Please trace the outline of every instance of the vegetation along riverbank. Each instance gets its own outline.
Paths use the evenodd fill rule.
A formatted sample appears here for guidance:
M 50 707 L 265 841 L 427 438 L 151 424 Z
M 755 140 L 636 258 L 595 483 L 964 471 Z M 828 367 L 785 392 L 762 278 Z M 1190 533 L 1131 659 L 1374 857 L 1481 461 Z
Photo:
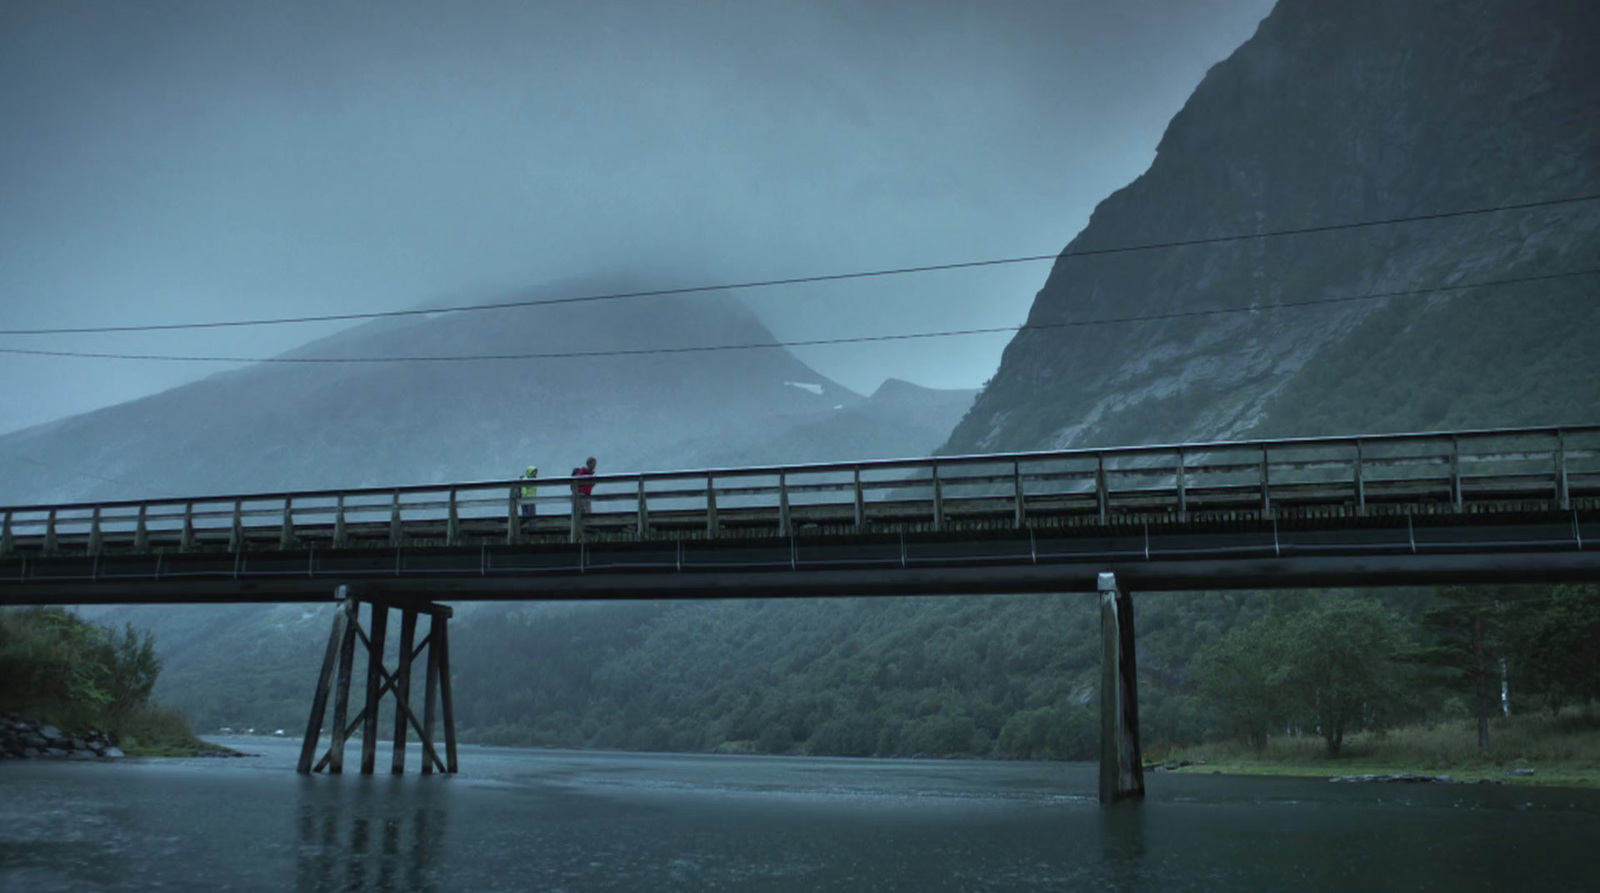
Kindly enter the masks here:
M 1347 738 L 1339 756 L 1329 756 L 1320 737 L 1273 737 L 1259 750 L 1237 741 L 1215 742 L 1167 750 L 1151 763 L 1178 772 L 1342 778 L 1355 775 L 1408 775 L 1445 776 L 1457 782 L 1493 781 L 1514 784 L 1600 788 L 1600 709 L 1589 707 L 1494 718 L 1490 724 L 1495 743 L 1492 755 L 1479 752 L 1474 735 L 1476 720 L 1468 719 L 1399 727 L 1383 732 L 1362 732 Z
M 182 714 L 151 703 L 150 698 L 161 668 L 150 633 L 139 634 L 130 624 L 120 633 L 95 625 L 63 610 L 34 608 L 0 613 L 0 713 L 6 713 L 7 729 L 16 728 L 15 747 L 0 748 L 0 757 L 90 754 L 97 756 L 187 756 L 230 752 L 196 738 Z M 112 747 L 72 747 L 73 742 L 109 743 Z

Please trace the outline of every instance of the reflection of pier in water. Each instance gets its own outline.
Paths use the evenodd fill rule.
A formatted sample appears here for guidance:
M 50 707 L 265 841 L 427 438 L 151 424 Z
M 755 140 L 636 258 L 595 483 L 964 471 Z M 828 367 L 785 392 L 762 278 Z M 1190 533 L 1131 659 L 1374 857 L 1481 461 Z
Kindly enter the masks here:
M 443 889 L 436 879 L 436 863 L 442 852 L 449 815 L 437 790 L 397 781 L 392 785 L 359 781 L 359 793 L 352 798 L 343 785 L 306 784 L 297 817 L 296 891 L 432 891 Z

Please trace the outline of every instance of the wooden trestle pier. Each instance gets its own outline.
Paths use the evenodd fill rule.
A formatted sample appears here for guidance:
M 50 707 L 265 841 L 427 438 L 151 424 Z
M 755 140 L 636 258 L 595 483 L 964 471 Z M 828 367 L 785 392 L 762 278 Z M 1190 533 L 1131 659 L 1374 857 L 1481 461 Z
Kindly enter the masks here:
M 422 747 L 422 774 L 457 772 L 458 767 L 449 658 L 448 622 L 453 612 L 448 606 L 417 600 L 368 599 L 368 629 L 361 628 L 361 599 L 346 586 L 338 587 L 339 602 L 317 684 L 297 770 L 307 775 L 324 769 L 333 774 L 342 773 L 347 739 L 360 728 L 362 735 L 360 773 L 375 773 L 380 707 L 385 695 L 392 695 L 395 705 L 391 773 L 404 773 L 408 725 L 418 736 Z M 367 653 L 364 706 L 353 720 L 348 719 L 356 647 L 358 641 Z M 397 667 L 392 675 L 384 666 L 387 624 L 391 609 L 402 612 Z M 410 704 L 414 662 L 426 652 L 423 717 L 419 720 Z M 329 747 L 319 760 L 316 756 L 330 693 L 334 703 Z M 441 759 L 435 741 L 435 715 L 440 709 L 442 713 L 445 756 Z M 430 619 L 427 633 L 419 643 L 416 639 L 418 620 L 424 614 Z

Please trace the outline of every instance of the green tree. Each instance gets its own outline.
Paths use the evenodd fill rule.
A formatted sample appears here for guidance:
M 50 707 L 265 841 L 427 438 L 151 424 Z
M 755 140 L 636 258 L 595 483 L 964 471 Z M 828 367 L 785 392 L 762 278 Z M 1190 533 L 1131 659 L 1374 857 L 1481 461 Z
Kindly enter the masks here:
M 1505 603 L 1508 593 L 1501 587 L 1442 587 L 1436 594 L 1442 604 L 1423 613 L 1423 626 L 1434 634 L 1434 644 L 1415 653 L 1419 662 L 1439 668 L 1447 674 L 1450 683 L 1469 689 L 1473 693 L 1478 729 L 1478 745 L 1481 753 L 1488 754 L 1491 748 L 1489 722 L 1492 699 L 1490 694 L 1508 639 L 1505 621 Z
M 147 631 L 141 635 L 129 622 L 120 635 L 109 631 L 98 637 L 94 650 L 97 651 L 98 687 L 106 696 L 106 708 L 114 716 L 124 716 L 147 704 L 163 665 L 155 653 L 154 635 Z
M 1284 622 L 1282 616 L 1274 615 L 1233 631 L 1200 652 L 1199 659 L 1200 696 L 1214 711 L 1229 734 L 1241 738 L 1255 750 L 1264 750 L 1271 728 L 1282 721 L 1287 706 L 1278 680 L 1282 673 Z
M 1600 585 L 1556 585 L 1546 599 L 1530 602 L 1519 614 L 1515 625 L 1516 640 L 1513 646 L 1515 672 L 1526 688 L 1543 693 L 1553 710 L 1570 701 L 1589 702 L 1600 696 L 1600 628 Z
M 1272 681 L 1282 686 L 1290 702 L 1292 712 L 1314 724 L 1325 741 L 1328 756 L 1339 756 L 1346 732 L 1386 727 L 1402 710 L 1409 674 L 1400 653 L 1411 648 L 1395 617 L 1374 600 L 1326 598 L 1285 619 L 1281 639 L 1282 659 Z

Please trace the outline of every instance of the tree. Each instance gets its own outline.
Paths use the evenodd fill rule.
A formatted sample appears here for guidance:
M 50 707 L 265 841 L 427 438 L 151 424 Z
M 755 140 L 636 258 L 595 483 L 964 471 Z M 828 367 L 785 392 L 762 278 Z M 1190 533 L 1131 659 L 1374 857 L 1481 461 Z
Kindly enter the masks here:
M 1241 738 L 1257 752 L 1265 748 L 1270 730 L 1282 719 L 1286 705 L 1276 678 L 1280 674 L 1283 657 L 1282 650 L 1283 618 L 1273 615 L 1232 632 L 1202 651 L 1199 657 L 1200 696 L 1217 712 L 1228 733 Z
M 1294 713 L 1311 721 L 1323 736 L 1328 756 L 1339 756 L 1346 732 L 1384 727 L 1399 713 L 1408 673 L 1398 654 L 1409 645 L 1400 631 L 1396 618 L 1375 601 L 1367 599 L 1328 599 L 1286 618 L 1281 639 L 1282 660 L 1271 681 L 1282 686 Z
M 1420 662 L 1440 668 L 1450 676 L 1453 683 L 1463 684 L 1473 692 L 1478 729 L 1478 744 L 1481 754 L 1490 753 L 1489 717 L 1491 710 L 1491 688 L 1507 643 L 1504 606 L 1507 593 L 1500 587 L 1453 587 L 1441 587 L 1436 596 L 1444 603 L 1423 613 L 1423 625 L 1434 634 L 1436 643 L 1415 653 L 1414 657 Z
M 1557 709 L 1569 700 L 1588 702 L 1600 696 L 1600 594 L 1600 585 L 1556 585 L 1545 600 L 1531 601 L 1515 622 L 1514 668 L 1530 689 L 1544 693 L 1551 707 Z

